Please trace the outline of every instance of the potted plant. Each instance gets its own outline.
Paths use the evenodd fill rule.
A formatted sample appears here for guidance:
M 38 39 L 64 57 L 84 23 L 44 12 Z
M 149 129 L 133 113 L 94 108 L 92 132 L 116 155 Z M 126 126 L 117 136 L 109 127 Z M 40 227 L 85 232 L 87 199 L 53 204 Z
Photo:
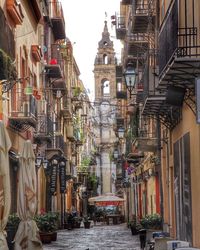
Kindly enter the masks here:
M 52 218 L 50 213 L 45 213 L 37 215 L 34 218 L 39 229 L 40 236 L 42 243 L 51 243 L 52 239 L 52 235 L 55 230 L 56 230 L 56 226 Z
M 85 229 L 89 229 L 91 224 L 91 221 L 89 217 L 87 216 L 86 215 L 83 219 L 84 227 Z
M 54 225 L 54 230 L 52 231 L 52 235 L 51 239 L 52 241 L 56 241 L 57 239 L 57 230 L 59 226 L 59 213 L 57 212 L 48 212 L 49 218 L 49 219 Z
M 70 230 L 72 230 L 74 227 L 75 219 L 74 221 L 74 216 L 70 213 L 66 213 L 65 216 L 65 221 L 64 228 Z
M 162 217 L 158 214 L 150 214 L 152 215 L 147 215 L 140 220 L 140 222 L 142 226 L 146 231 L 146 239 L 147 241 L 152 238 L 152 233 L 156 231 L 154 230 L 162 230 Z
M 14 245 L 13 241 L 18 228 L 19 222 L 20 224 L 20 219 L 18 215 L 15 213 L 9 215 L 7 224 L 5 229 L 7 233 L 7 243 L 10 250 L 14 249 Z
M 75 216 L 74 219 L 74 227 L 76 228 L 80 228 L 81 223 L 82 221 L 82 217 L 78 216 Z
M 158 214 L 154 214 L 150 215 L 147 215 L 140 220 L 140 222 L 143 227 L 143 228 L 148 229 L 161 229 L 162 227 L 162 219 L 160 215 Z

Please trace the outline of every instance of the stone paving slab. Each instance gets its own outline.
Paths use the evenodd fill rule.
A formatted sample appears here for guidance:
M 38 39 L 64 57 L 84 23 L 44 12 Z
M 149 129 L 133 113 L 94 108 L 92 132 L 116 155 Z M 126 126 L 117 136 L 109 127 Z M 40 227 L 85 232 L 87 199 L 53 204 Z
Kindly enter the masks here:
M 119 225 L 101 225 L 93 226 L 92 228 L 88 229 L 83 228 L 70 230 L 60 230 L 58 233 L 57 241 L 50 244 L 44 244 L 44 250 L 65 250 L 69 249 L 78 250 L 140 250 L 139 236 L 134 236 L 131 234 L 131 230 L 127 228 L 126 224 L 121 224 Z

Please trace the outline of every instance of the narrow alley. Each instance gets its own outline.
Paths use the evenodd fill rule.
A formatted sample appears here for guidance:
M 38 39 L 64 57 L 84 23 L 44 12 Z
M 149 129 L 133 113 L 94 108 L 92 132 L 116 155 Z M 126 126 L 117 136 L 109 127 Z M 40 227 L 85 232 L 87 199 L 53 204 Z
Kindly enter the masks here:
M 140 250 L 139 243 L 139 238 L 137 235 L 135 236 L 132 235 L 130 229 L 127 228 L 126 224 L 122 224 L 118 225 L 98 225 L 94 226 L 89 229 L 86 229 L 82 227 L 80 229 L 70 230 L 65 229 L 58 232 L 57 241 L 53 242 L 50 244 L 44 244 L 44 250 L 65 250 L 69 249 L 78 250 L 87 250 L 85 249 L 94 250 L 108 250 L 106 249 L 113 250 Z

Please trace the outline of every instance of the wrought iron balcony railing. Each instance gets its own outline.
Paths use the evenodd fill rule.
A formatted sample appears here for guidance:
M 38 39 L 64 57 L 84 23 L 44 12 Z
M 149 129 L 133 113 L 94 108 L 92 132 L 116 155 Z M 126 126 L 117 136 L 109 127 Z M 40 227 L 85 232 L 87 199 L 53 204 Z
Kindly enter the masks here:
M 9 116 L 10 126 L 19 131 L 23 131 L 26 130 L 31 127 L 36 128 L 37 118 L 37 102 L 34 96 L 29 94 L 26 94 L 26 88 L 21 87 L 23 88 L 14 88 L 11 93 L 10 103 L 9 107 L 10 111 L 9 112 Z
M 151 25 L 151 26 L 154 24 L 155 20 L 155 7 L 154 0 L 151 1 L 147 0 L 137 0 L 133 2 L 132 9 L 133 16 L 132 23 L 132 29 L 133 33 L 143 33 L 147 32 L 147 28 Z
M 200 44 L 199 39 L 198 28 L 196 27 L 180 27 L 179 21 L 178 18 L 178 5 L 177 1 L 175 1 L 167 16 L 166 17 L 163 22 L 161 31 L 159 35 L 159 43 L 160 51 L 162 51 L 162 53 L 160 53 L 159 63 L 160 71 L 161 72 L 174 56 L 179 57 L 190 57 L 188 58 L 200 57 Z
M 65 39 L 66 38 L 65 29 L 65 24 L 63 12 L 61 2 L 60 4 L 57 0 L 56 2 L 51 2 L 51 11 L 50 15 L 52 26 L 53 33 L 55 38 L 55 40 Z
M 116 14 L 115 19 L 116 31 L 116 35 L 117 39 L 121 39 L 121 40 L 125 38 L 127 30 L 126 27 L 125 20 L 125 16 L 117 15 Z
M 64 140 L 63 135 L 57 135 L 59 136 L 54 135 L 52 138 L 51 142 L 48 142 L 47 146 L 47 150 L 58 151 L 64 152 Z
M 45 72 L 47 77 L 49 78 L 53 78 L 53 81 L 51 81 L 52 87 L 63 89 L 65 89 L 66 88 L 64 78 L 64 61 L 62 57 L 62 54 L 60 50 L 60 45 L 58 44 L 52 44 L 51 47 L 51 52 L 50 59 L 45 66 Z

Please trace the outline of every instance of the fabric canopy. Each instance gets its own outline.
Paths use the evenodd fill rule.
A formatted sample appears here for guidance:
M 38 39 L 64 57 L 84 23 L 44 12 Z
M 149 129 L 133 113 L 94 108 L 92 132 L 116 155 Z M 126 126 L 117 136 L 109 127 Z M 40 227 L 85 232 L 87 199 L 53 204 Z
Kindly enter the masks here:
M 8 152 L 11 146 L 11 142 L 9 136 L 5 127 L 2 121 L 0 121 L 0 249 L 3 250 L 8 250 L 7 242 L 5 236 L 6 235 L 4 231 L 4 230 L 6 226 L 10 210 L 11 201 L 10 188 L 10 184 L 9 163 L 9 157 Z
M 122 204 L 125 200 L 124 199 L 114 195 L 115 194 L 109 193 L 108 194 L 97 196 L 89 198 L 89 200 L 88 200 L 90 204 L 94 204 L 98 206 L 103 206 L 114 205 L 118 206 Z
M 36 182 L 35 161 L 35 157 L 32 146 L 31 140 L 25 141 L 22 153 L 20 159 L 19 179 L 18 190 L 17 211 L 21 221 L 18 228 L 17 232 L 15 236 L 15 250 L 28 250 L 30 249 L 39 250 L 43 249 L 42 244 L 40 240 L 39 231 L 35 222 L 33 218 L 35 214 L 37 206 L 36 193 Z

